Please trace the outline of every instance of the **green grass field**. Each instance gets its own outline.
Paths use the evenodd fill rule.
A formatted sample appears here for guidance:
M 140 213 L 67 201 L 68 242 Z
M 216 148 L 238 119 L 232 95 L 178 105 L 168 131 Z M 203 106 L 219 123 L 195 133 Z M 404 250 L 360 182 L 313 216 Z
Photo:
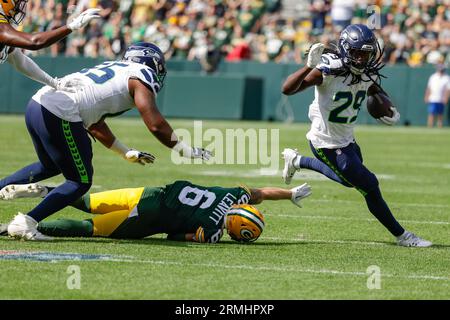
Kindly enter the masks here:
M 289 201 L 266 203 L 259 206 L 266 218 L 266 229 L 258 241 L 249 245 L 236 244 L 226 234 L 220 243 L 213 245 L 190 244 L 166 241 L 164 234 L 137 241 L 102 239 L 61 239 L 48 243 L 18 241 L 4 237 L 0 237 L 0 299 L 450 299 L 450 130 L 432 130 L 424 128 L 387 128 L 383 126 L 359 126 L 356 131 L 356 137 L 363 151 L 366 165 L 378 175 L 383 193 L 394 214 L 404 227 L 433 242 L 435 246 L 425 249 L 397 247 L 393 238 L 369 213 L 360 194 L 355 190 L 345 188 L 314 173 L 303 171 L 294 178 L 295 185 L 308 181 L 313 186 L 313 195 L 304 201 L 303 209 L 296 208 Z M 94 144 L 94 161 L 95 173 L 93 191 L 136 186 L 160 186 L 178 179 L 188 179 L 197 184 L 232 186 L 243 182 L 252 187 L 284 186 L 280 175 L 258 175 L 258 165 L 175 165 L 170 160 L 170 153 L 149 134 L 140 119 L 116 119 L 109 122 L 116 135 L 127 145 L 156 154 L 157 160 L 153 167 L 143 167 L 127 163 L 98 143 Z M 37 159 L 21 116 L 1 116 L 0 121 L 1 152 L 0 157 L 0 176 L 5 176 Z M 311 155 L 305 136 L 309 126 L 301 124 L 287 125 L 274 123 L 228 122 L 206 121 L 203 126 L 214 128 L 280 128 L 280 148 L 296 147 L 305 155 Z M 16 250 L 22 252 L 45 252 L 112 255 L 113 261 L 69 261 L 47 262 L 1 259 L 5 252 Z M 26 212 L 39 202 L 35 198 L 0 202 L 0 222 L 8 222 L 18 211 Z M 66 269 L 71 265 L 79 265 L 81 274 L 81 289 L 68 290 L 66 283 L 69 276 Z M 381 273 L 381 289 L 368 289 L 368 266 L 379 266 Z M 83 219 L 89 216 L 68 208 L 49 218 L 68 217 Z M 192 121 L 173 121 L 173 128 L 192 128 Z M 53 185 L 63 181 L 60 177 L 48 181 Z

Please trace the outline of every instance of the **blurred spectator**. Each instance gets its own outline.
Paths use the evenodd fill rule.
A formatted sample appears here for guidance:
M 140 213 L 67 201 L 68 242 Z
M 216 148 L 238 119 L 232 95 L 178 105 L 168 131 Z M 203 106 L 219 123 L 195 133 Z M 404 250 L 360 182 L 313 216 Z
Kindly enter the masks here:
M 331 8 L 331 16 L 334 26 L 340 31 L 350 24 L 353 17 L 353 13 L 355 5 L 355 0 L 333 0 Z
M 322 34 L 324 30 L 326 21 L 326 16 L 327 14 L 330 10 L 330 1 L 326 0 L 310 0 L 310 5 L 309 9 L 311 13 L 312 28 L 312 32 L 315 34 Z
M 430 76 L 424 98 L 425 102 L 428 106 L 428 119 L 427 121 L 428 127 L 433 127 L 436 119 L 437 125 L 440 129 L 443 125 L 443 116 L 445 107 L 448 103 L 450 92 L 450 77 L 446 74 L 444 65 L 440 64 L 436 66 L 436 72 Z

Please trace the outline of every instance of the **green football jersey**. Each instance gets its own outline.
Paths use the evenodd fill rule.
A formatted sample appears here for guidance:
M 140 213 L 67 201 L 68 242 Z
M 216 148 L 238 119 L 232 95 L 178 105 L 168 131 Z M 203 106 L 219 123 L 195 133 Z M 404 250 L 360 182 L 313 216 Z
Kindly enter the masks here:
M 170 225 L 169 238 L 183 235 L 187 233 L 196 233 L 196 241 L 214 243 L 220 240 L 223 233 L 224 221 L 225 214 L 232 205 L 249 203 L 250 197 L 250 191 L 245 187 L 225 188 L 216 186 L 212 187 L 199 186 L 186 181 L 176 181 L 175 183 L 168 185 L 164 188 L 163 204 L 170 212 L 171 221 Z

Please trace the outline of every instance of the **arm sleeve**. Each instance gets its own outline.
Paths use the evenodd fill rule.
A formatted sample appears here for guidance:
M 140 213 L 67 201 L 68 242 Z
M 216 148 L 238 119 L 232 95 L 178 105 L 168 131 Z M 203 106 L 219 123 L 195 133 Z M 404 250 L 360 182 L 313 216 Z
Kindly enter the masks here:
M 27 56 L 19 49 L 14 49 L 9 55 L 7 61 L 11 64 L 20 72 L 31 79 L 32 79 L 43 84 L 45 84 L 55 88 L 57 84 L 57 80 L 50 76 L 37 65 L 32 59 Z

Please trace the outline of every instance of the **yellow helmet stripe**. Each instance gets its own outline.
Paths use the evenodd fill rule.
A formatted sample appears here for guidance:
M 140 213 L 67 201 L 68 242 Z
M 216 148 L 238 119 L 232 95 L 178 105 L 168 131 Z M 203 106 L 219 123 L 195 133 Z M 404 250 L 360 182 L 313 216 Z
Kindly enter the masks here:
M 252 212 L 246 210 L 242 208 L 238 209 L 233 209 L 229 211 L 228 215 L 237 215 L 246 218 L 257 225 L 257 226 L 261 231 L 262 232 L 264 228 L 264 223 L 257 215 Z

